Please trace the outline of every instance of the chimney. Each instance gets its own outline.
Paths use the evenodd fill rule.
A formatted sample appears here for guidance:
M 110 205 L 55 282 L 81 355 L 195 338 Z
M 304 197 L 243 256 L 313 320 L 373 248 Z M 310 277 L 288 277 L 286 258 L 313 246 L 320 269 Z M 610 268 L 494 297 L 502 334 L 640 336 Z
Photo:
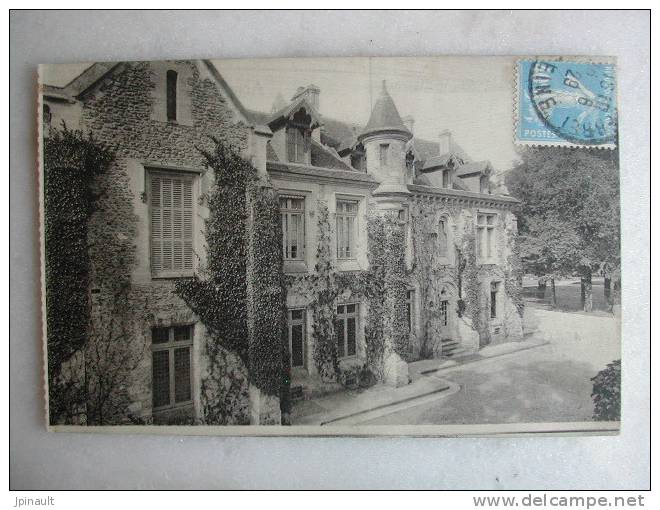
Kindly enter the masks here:
M 413 116 L 407 115 L 409 116 L 405 116 L 402 120 L 407 129 L 411 132 L 410 133 L 414 134 L 414 125 L 415 121 Z
M 443 130 L 439 135 L 439 155 L 447 154 L 451 152 L 451 139 L 452 135 L 450 130 Z
M 292 102 L 296 100 L 303 95 L 311 105 L 318 111 L 320 107 L 320 89 L 315 85 L 311 84 L 306 87 L 298 87 L 296 92 L 292 98 Z

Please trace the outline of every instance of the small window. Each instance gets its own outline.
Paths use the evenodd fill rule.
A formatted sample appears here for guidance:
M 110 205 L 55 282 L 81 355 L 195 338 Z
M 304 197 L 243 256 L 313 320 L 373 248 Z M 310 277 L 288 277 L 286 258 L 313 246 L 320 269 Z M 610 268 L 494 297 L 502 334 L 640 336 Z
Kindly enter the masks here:
M 305 309 L 292 309 L 288 311 L 288 332 L 290 359 L 291 367 L 305 367 L 306 338 L 306 332 Z
M 499 288 L 499 282 L 492 282 L 490 292 L 490 318 L 497 318 L 497 299 Z
M 452 187 L 451 176 L 451 170 L 447 169 L 442 171 L 442 187 L 445 188 L 450 188 Z
M 415 323 L 415 290 L 408 290 L 406 293 L 406 305 L 407 317 L 408 333 L 414 333 Z
M 338 358 L 342 358 L 355 356 L 357 352 L 357 338 L 358 316 L 359 304 L 342 304 L 337 306 L 337 314 L 335 322 L 335 332 L 337 340 L 337 348 Z
M 448 324 L 448 308 L 449 302 L 446 300 L 441 300 L 439 304 L 440 325 L 445 328 Z
M 489 193 L 489 180 L 487 176 L 481 176 L 480 181 L 480 192 L 483 193 Z
M 494 255 L 494 243 L 495 221 L 495 214 L 477 214 L 477 234 L 476 239 L 477 243 L 477 256 L 482 260 L 490 260 Z
M 413 170 L 414 166 L 415 157 L 413 153 L 410 151 L 406 153 L 405 161 L 406 167 L 406 169 L 410 171 Z
M 304 260 L 305 226 L 304 218 L 305 210 L 305 202 L 304 197 L 290 197 L 282 196 L 280 199 L 280 211 L 282 226 L 282 232 L 283 236 L 282 243 L 283 254 L 284 260 Z
M 439 222 L 438 227 L 437 248 L 437 252 L 440 257 L 448 257 L 448 233 L 447 220 L 443 217 Z
M 298 163 L 306 163 L 307 161 L 306 139 L 307 135 L 303 129 L 296 127 L 289 127 L 286 131 L 287 152 L 288 160 L 289 162 Z
M 337 255 L 338 259 L 353 259 L 356 257 L 355 248 L 355 238 L 356 222 L 358 210 L 358 202 L 354 201 L 338 200 L 336 206 L 336 224 L 337 246 Z
M 156 327 L 152 329 L 152 400 L 154 409 L 165 408 L 192 403 L 192 385 L 191 350 L 193 339 L 193 325 L 180 325 L 172 327 Z
M 362 171 L 366 171 L 366 159 L 364 154 L 360 153 L 353 153 L 350 157 L 351 161 L 351 165 L 355 170 Z
M 172 70 L 168 70 L 166 74 L 166 87 L 167 119 L 169 121 L 176 122 L 177 118 L 177 89 L 178 73 Z
M 380 166 L 382 167 L 387 166 L 388 162 L 388 160 L 389 144 L 380 144 L 379 149 L 379 158 Z

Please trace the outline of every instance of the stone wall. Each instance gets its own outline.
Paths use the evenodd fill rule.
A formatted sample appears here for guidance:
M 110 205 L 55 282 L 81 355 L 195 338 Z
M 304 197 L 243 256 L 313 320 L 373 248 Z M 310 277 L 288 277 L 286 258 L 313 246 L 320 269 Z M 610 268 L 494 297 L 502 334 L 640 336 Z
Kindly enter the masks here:
M 123 63 L 82 97 L 82 128 L 116 153 L 115 164 L 97 181 L 98 207 L 90 222 L 89 231 L 93 309 L 93 321 L 101 322 L 110 313 L 130 324 L 134 344 L 140 346 L 140 362 L 133 374 L 123 416 L 114 417 L 113 421 L 152 421 L 150 332 L 152 326 L 196 323 L 193 348 L 193 388 L 198 416 L 174 417 L 178 423 L 183 419 L 213 420 L 220 419 L 224 422 L 244 422 L 243 397 L 247 396 L 247 381 L 244 367 L 228 353 L 216 360 L 233 380 L 230 384 L 220 378 L 205 385 L 200 382 L 212 371 L 200 357 L 200 345 L 207 340 L 204 331 L 186 305 L 174 293 L 174 280 L 152 280 L 149 267 L 149 222 L 145 194 L 145 166 L 181 167 L 199 169 L 201 181 L 196 231 L 202 231 L 204 217 L 203 192 L 211 183 L 205 174 L 200 150 L 213 148 L 212 136 L 222 139 L 238 148 L 245 147 L 248 131 L 239 123 L 236 115 L 202 64 L 187 61 Z M 186 123 L 161 121 L 157 109 L 162 108 L 164 88 L 155 82 L 173 67 L 184 81 L 178 93 L 191 95 L 180 100 L 180 119 Z M 219 418 L 218 412 L 205 418 L 197 392 L 200 387 L 206 392 L 217 392 L 217 399 L 237 407 Z M 194 247 L 203 264 L 203 236 L 199 233 Z M 107 305 L 117 293 L 125 297 L 114 311 Z

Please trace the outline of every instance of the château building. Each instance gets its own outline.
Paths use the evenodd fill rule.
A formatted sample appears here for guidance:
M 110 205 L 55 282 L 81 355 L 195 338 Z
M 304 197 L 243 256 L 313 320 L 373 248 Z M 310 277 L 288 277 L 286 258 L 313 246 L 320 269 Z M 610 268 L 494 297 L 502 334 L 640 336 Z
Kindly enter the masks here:
M 383 312 L 404 317 L 407 348 L 385 351 L 380 382 L 393 385 L 408 384 L 407 363 L 424 358 L 450 357 L 475 352 L 487 344 L 522 339 L 522 327 L 515 245 L 517 201 L 494 183 L 494 170 L 488 161 L 473 161 L 446 130 L 432 141 L 415 138 L 413 118 L 401 117 L 384 81 L 366 126 L 334 120 L 332 104 L 322 103 L 321 90 L 313 84 L 298 89 L 288 102 L 277 104 L 270 113 L 247 110 L 211 61 L 96 62 L 64 87 L 42 85 L 43 136 L 62 125 L 88 133 L 117 154 L 109 172 L 97 177 L 98 205 L 89 225 L 90 301 L 93 319 L 110 312 L 107 298 L 120 281 L 129 282 L 129 303 L 121 317 L 139 349 L 139 361 L 126 391 L 129 404 L 116 422 L 174 423 L 192 419 L 206 423 L 261 423 L 252 410 L 247 371 L 240 358 L 227 350 L 211 362 L 204 347 L 209 338 L 205 327 L 174 291 L 175 280 L 195 276 L 206 262 L 204 224 L 209 215 L 206 195 L 214 184 L 199 149 L 212 149 L 212 136 L 240 148 L 262 178 L 278 191 L 281 216 L 283 269 L 289 285 L 286 298 L 292 398 L 309 398 L 350 385 L 368 356 L 365 327 L 370 317 L 370 298 L 343 288 L 335 300 L 333 313 L 337 360 L 344 377 L 333 381 L 321 376 L 315 356 L 314 316 L 309 303 L 315 299 L 302 282 L 317 271 L 320 220 L 330 225 L 330 262 L 336 274 L 360 274 L 370 270 L 369 218 L 388 217 L 402 234 L 387 239 L 401 243 L 405 288 L 385 297 Z M 208 415 L 209 402 L 224 402 L 228 408 L 219 419 Z M 212 363 L 219 364 L 222 376 L 212 378 Z

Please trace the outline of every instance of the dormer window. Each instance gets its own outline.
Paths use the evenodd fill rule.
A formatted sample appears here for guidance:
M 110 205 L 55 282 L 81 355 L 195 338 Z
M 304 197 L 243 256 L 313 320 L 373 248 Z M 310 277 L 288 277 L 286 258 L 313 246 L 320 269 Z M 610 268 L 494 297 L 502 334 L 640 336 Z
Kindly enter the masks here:
M 307 112 L 305 108 L 301 108 L 290 117 L 289 117 L 286 129 L 286 140 L 287 158 L 289 162 L 310 164 L 310 154 L 312 118 Z
M 173 122 L 177 122 L 177 85 L 178 75 L 176 71 L 168 70 L 166 74 L 166 96 L 167 118 L 168 121 Z
M 480 177 L 480 193 L 489 193 L 489 181 L 488 177 L 484 175 Z
M 301 129 L 297 127 L 289 127 L 286 131 L 287 151 L 288 161 L 296 163 L 307 163 L 306 137 L 308 135 Z
M 407 170 L 411 171 L 413 168 L 415 157 L 412 151 L 408 151 L 406 155 L 405 160 Z
M 361 171 L 366 171 L 366 156 L 364 147 L 361 143 L 358 144 L 350 155 L 351 165 L 354 169 Z
M 449 169 L 445 169 L 442 173 L 442 187 L 445 188 L 450 188 L 452 187 L 451 176 L 451 170 Z

